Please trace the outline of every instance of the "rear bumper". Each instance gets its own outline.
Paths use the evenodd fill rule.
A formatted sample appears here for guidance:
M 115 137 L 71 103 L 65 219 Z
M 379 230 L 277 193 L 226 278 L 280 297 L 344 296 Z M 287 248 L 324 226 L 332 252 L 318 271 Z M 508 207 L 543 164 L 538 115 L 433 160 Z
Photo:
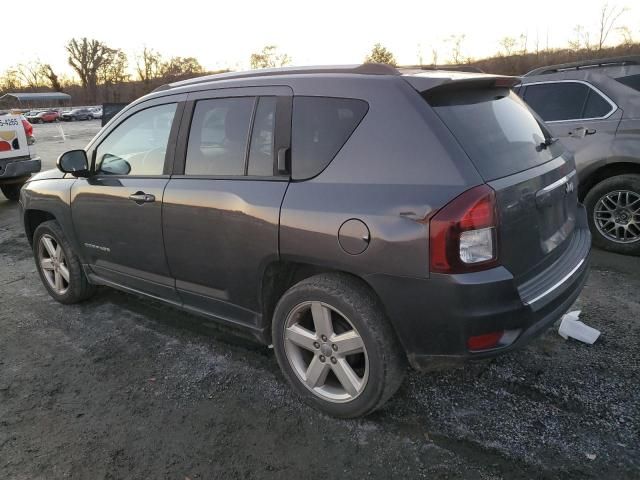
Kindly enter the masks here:
M 574 233 L 579 241 L 573 241 L 569 249 L 543 273 L 543 277 L 554 280 L 544 288 L 539 286 L 534 297 L 523 296 L 533 291 L 531 287 L 523 288 L 503 266 L 486 271 L 459 275 L 432 275 L 430 279 L 415 279 L 374 275 L 367 278 L 372 287 L 379 294 L 412 366 L 419 370 L 431 370 L 454 365 L 466 360 L 493 357 L 520 347 L 547 329 L 567 311 L 579 295 L 587 279 L 590 257 L 590 234 L 586 225 L 581 225 Z M 469 337 L 503 330 L 513 332 L 511 343 L 492 349 L 472 352 L 467 349 L 467 341 Z
M 41 170 L 41 160 L 38 158 L 27 158 L 29 159 L 18 160 L 12 160 L 5 162 L 0 162 L 0 183 L 10 183 L 16 179 L 20 179 L 24 177 L 28 177 L 30 174 L 38 172 Z

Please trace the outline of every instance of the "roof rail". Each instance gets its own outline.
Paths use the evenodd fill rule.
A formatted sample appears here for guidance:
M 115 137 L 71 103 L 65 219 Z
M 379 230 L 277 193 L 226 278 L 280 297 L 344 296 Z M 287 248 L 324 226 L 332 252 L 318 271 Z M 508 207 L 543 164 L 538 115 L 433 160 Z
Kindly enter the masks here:
M 379 75 L 400 75 L 400 72 L 394 67 L 386 64 L 372 63 L 366 63 L 359 65 L 323 66 L 293 67 L 288 67 L 261 69 L 237 72 L 230 72 L 204 76 L 172 83 L 158 87 L 153 91 L 160 91 L 182 86 L 204 83 L 223 80 L 249 78 L 271 76 L 302 74 L 320 74 L 325 73 L 348 74 Z
M 636 55 L 631 56 L 624 56 L 595 59 L 548 66 L 541 67 L 533 70 L 523 75 L 524 77 L 549 74 L 557 73 L 562 71 L 579 70 L 601 67 L 614 66 L 640 65 L 640 56 Z
M 406 65 L 408 66 L 403 65 L 398 67 L 401 72 L 404 70 L 415 70 L 434 71 L 438 70 L 443 71 L 452 71 L 474 73 L 485 73 L 484 71 L 477 67 L 470 65 Z

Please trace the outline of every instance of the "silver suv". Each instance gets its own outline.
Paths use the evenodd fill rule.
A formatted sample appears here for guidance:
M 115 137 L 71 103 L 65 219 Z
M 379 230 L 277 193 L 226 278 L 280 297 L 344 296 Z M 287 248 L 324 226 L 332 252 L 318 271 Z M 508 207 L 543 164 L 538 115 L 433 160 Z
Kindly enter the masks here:
M 246 329 L 266 344 L 272 344 L 284 375 L 305 400 L 329 414 L 344 417 L 363 415 L 381 406 L 401 384 L 407 361 L 417 369 L 500 354 L 519 347 L 556 321 L 573 303 L 586 280 L 591 240 L 584 210 L 577 199 L 574 161 L 511 89 L 516 78 L 451 72 L 402 72 L 380 64 L 355 67 L 325 67 L 222 74 L 168 85 L 134 102 L 115 116 L 85 149 L 65 153 L 58 160 L 59 171 L 41 172 L 22 189 L 21 202 L 24 224 L 43 283 L 53 298 L 65 304 L 87 299 L 99 284 L 145 295 L 211 319 Z
M 640 56 L 611 58 L 544 67 L 526 73 L 517 91 L 546 123 L 549 130 L 574 154 L 579 182 L 579 198 L 586 206 L 594 244 L 607 250 L 627 254 L 640 255 Z

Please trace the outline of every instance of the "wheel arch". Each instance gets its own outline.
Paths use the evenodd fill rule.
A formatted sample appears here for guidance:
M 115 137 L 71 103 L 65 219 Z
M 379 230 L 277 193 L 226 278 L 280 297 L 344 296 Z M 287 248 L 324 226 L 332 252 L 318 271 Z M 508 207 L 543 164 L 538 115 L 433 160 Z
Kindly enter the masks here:
M 269 332 L 271 326 L 276 305 L 280 299 L 289 288 L 303 280 L 319 274 L 335 274 L 347 276 L 364 287 L 372 294 L 387 317 L 388 315 L 380 296 L 366 279 L 352 272 L 332 268 L 309 263 L 300 262 L 274 261 L 267 265 L 263 273 L 260 285 L 260 295 L 262 311 L 262 328 Z M 389 321 L 392 329 L 397 336 L 393 322 Z
M 24 223 L 25 231 L 28 241 L 31 246 L 33 245 L 33 238 L 35 231 L 39 225 L 46 221 L 53 220 L 58 220 L 51 212 L 35 209 L 28 209 L 24 211 L 23 218 Z
M 622 160 L 603 164 L 597 167 L 592 171 L 588 173 L 585 177 L 581 179 L 578 191 L 579 200 L 583 202 L 587 194 L 595 185 L 608 178 L 619 175 L 628 174 L 640 174 L 640 158 L 632 160 Z

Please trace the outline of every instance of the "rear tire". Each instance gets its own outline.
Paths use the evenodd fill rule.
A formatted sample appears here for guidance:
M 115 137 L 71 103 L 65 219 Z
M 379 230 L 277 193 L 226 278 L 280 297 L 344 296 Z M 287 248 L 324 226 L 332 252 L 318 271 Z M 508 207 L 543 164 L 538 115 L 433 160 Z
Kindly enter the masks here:
M 587 194 L 584 202 L 587 210 L 589 224 L 592 234 L 593 244 L 602 249 L 622 254 L 633 255 L 640 255 L 640 174 L 624 174 L 608 178 L 595 185 Z
M 56 220 L 51 220 L 42 223 L 35 229 L 33 240 L 33 249 L 36 266 L 42 281 L 49 294 L 57 301 L 64 304 L 73 304 L 81 302 L 91 297 L 95 292 L 95 286 L 91 285 L 85 275 L 80 261 L 65 236 Z
M 272 337 L 275 354 L 284 376 L 305 402 L 317 409 L 332 416 L 343 418 L 352 418 L 366 415 L 381 407 L 398 389 L 406 373 L 406 358 L 378 300 L 368 287 L 357 279 L 344 274 L 322 274 L 304 280 L 290 288 L 282 297 L 276 306 L 272 326 Z
M 0 189 L 6 198 L 11 201 L 18 201 L 20 196 L 20 191 L 24 183 L 11 183 L 13 184 L 0 185 Z

